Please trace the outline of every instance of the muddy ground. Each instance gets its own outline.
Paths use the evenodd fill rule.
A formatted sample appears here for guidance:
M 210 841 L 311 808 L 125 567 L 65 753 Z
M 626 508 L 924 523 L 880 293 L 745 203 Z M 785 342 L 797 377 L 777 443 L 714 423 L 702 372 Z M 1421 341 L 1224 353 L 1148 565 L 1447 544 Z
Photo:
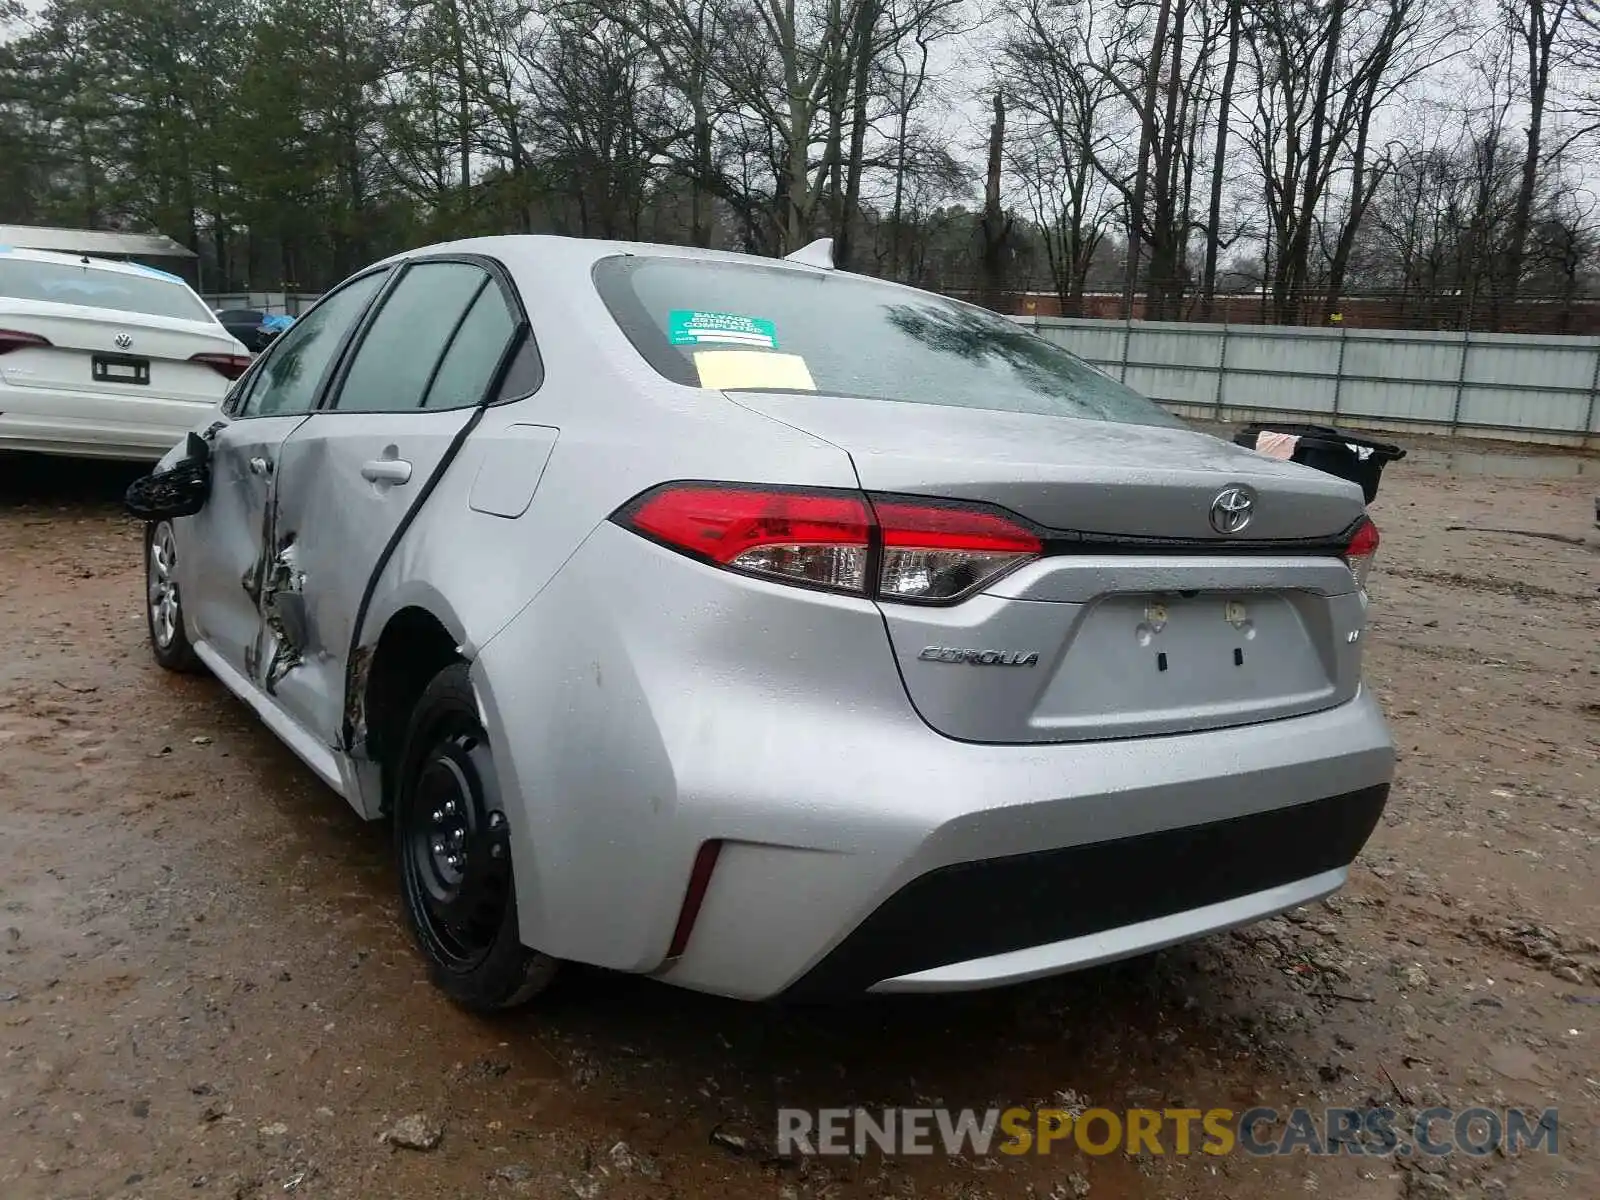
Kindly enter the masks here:
M 780 1197 L 1442 1197 L 1600 1196 L 1600 880 L 1600 532 L 1593 527 L 1597 477 L 1511 479 L 1478 460 L 1421 453 L 1389 470 L 1373 512 L 1384 530 L 1367 671 L 1396 728 L 1402 759 L 1390 809 L 1343 893 L 1323 906 L 1149 958 L 1002 993 L 792 1010 L 719 1001 L 599 972 L 572 971 L 542 1008 L 490 1022 L 456 1012 L 429 987 L 399 923 L 385 829 L 362 825 L 212 680 L 164 675 L 145 652 L 138 531 L 114 505 L 127 473 L 79 464 L 0 460 L 0 1200 L 83 1197 Z M 777 1106 L 943 1105 L 1247 1108 L 1253 1105 L 1560 1106 L 1559 1152 L 1407 1163 L 1372 1158 L 1092 1157 L 1059 1148 L 1048 1158 L 762 1161 Z M 379 1135 L 410 1113 L 443 1128 L 432 1152 L 392 1149 Z M 1586 544 L 1454 527 L 1501 527 L 1587 540 Z

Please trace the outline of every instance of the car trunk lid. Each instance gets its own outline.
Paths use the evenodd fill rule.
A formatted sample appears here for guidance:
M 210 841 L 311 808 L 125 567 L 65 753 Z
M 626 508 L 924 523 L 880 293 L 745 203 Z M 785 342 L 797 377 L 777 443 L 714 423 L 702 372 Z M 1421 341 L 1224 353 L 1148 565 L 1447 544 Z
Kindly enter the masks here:
M 21 345 L 0 356 L 0 380 L 10 387 L 47 389 L 59 393 L 158 395 L 175 399 L 211 403 L 226 389 L 226 379 L 204 361 L 194 361 L 194 355 L 243 356 L 244 350 L 220 325 L 200 319 L 191 320 L 116 310 L 0 297 L 0 329 L 40 337 L 48 344 Z
M 1043 527 L 1046 554 L 953 606 L 880 603 L 910 699 L 931 726 L 953 737 L 992 742 L 1069 741 L 1210 729 L 1313 712 L 1348 700 L 1357 692 L 1365 597 L 1338 552 L 1363 514 L 1361 491 L 1350 483 L 1185 429 L 800 394 L 734 393 L 734 401 L 836 444 L 850 454 L 866 491 L 997 504 Z M 1247 497 L 1251 519 L 1235 533 L 1222 532 L 1211 516 L 1220 496 Z

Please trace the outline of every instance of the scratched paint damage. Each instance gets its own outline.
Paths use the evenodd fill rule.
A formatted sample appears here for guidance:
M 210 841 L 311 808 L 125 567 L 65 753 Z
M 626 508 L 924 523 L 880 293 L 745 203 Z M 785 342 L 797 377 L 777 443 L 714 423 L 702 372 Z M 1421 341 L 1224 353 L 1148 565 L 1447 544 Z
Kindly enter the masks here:
M 273 487 L 263 511 L 260 552 L 241 579 L 241 585 L 262 617 L 262 623 L 254 642 L 246 647 L 246 671 L 261 680 L 266 691 L 273 694 L 285 675 L 303 663 L 310 641 L 304 596 L 305 575 L 299 568 L 295 533 L 278 536 L 276 495 Z
M 369 676 L 374 657 L 375 645 L 364 645 L 356 649 L 352 655 L 347 674 L 342 735 L 345 749 L 365 748 L 368 736 L 366 702 Z

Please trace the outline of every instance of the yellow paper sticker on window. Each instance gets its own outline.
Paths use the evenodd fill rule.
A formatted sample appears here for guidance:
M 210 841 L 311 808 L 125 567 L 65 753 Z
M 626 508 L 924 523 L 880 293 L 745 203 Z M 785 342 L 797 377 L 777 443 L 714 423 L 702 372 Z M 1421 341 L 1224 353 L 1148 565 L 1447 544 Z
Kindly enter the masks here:
M 760 350 L 696 350 L 693 356 L 702 388 L 728 390 L 766 388 L 799 391 L 816 391 L 815 384 L 804 359 L 800 355 Z

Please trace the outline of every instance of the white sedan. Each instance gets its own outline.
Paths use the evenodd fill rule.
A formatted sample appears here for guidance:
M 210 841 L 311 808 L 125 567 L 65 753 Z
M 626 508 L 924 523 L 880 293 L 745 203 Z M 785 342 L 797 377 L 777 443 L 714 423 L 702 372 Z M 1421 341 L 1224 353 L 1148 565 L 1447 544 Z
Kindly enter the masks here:
M 0 247 L 0 449 L 139 461 L 156 461 L 212 410 L 251 361 L 244 347 L 225 330 L 197 294 L 177 277 L 147 267 L 67 254 Z

